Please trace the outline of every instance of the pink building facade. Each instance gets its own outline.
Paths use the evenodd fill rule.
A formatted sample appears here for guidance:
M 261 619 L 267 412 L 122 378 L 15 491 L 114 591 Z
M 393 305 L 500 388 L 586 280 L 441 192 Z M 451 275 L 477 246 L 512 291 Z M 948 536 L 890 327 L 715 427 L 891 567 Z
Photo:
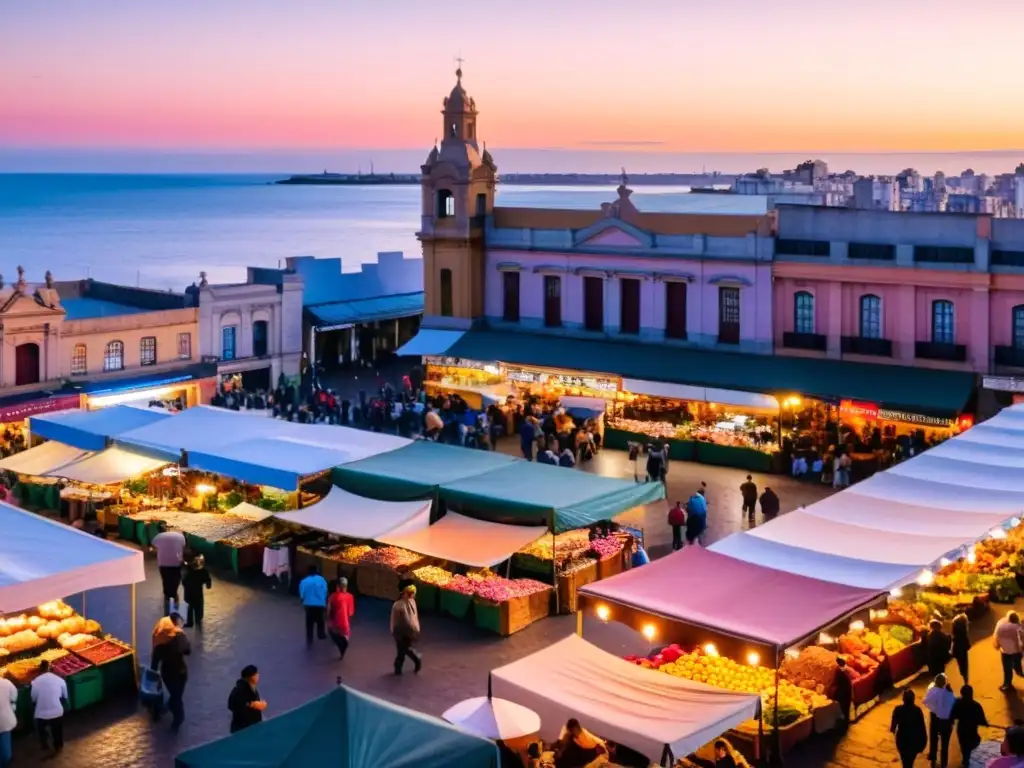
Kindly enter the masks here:
M 997 220 L 981 215 L 941 215 L 792 207 L 780 209 L 774 260 L 774 338 L 776 354 L 829 358 L 918 367 L 963 370 L 982 374 L 1024 372 L 1024 221 Z

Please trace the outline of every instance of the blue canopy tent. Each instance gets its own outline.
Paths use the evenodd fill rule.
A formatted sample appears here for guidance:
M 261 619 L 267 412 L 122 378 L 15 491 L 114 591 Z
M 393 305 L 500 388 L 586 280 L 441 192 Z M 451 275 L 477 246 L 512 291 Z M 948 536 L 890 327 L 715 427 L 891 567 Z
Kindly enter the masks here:
M 170 418 L 171 414 L 162 411 L 145 409 L 124 405 L 117 405 L 94 411 L 69 411 L 29 417 L 29 430 L 34 435 L 88 451 L 101 451 L 108 447 L 109 441 L 124 433 Z
M 295 709 L 224 738 L 186 751 L 176 758 L 175 768 L 288 768 L 302 766 L 371 766 L 379 768 L 499 768 L 499 753 L 495 743 L 462 730 L 441 720 L 391 704 L 344 686 L 340 686 L 331 692 Z

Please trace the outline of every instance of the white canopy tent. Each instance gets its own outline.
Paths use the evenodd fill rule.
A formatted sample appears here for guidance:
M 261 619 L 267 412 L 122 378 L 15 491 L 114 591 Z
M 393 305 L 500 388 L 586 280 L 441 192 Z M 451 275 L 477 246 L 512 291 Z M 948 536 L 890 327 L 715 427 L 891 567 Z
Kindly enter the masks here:
M 44 476 L 59 468 L 90 455 L 89 452 L 52 440 L 0 460 L 0 469 L 31 476 Z
M 0 502 L 0 590 L 0 613 L 22 610 L 48 601 L 99 588 L 135 584 L 145 580 L 143 553 L 90 535 L 76 529 L 21 510 Z
M 333 534 L 361 540 L 379 540 L 389 533 L 406 533 L 427 528 L 429 524 L 431 501 L 392 502 L 370 499 L 353 494 L 333 486 L 329 493 L 319 502 L 301 510 L 277 513 L 276 517 L 283 522 L 289 522 Z
M 505 561 L 522 548 L 548 533 L 547 526 L 529 526 L 507 525 L 474 519 L 449 511 L 438 521 L 429 527 L 411 531 L 407 529 L 391 532 L 376 539 L 381 542 L 428 556 L 451 561 L 472 567 L 490 567 Z
M 934 536 L 959 538 L 963 541 L 978 538 L 991 529 L 1006 523 L 1007 517 L 1004 513 L 973 510 L 956 511 L 865 496 L 858 493 L 859 485 L 826 498 L 807 507 L 802 510 L 813 516 L 864 528 L 900 535 L 907 534 L 916 535 L 924 531 Z
M 857 484 L 853 490 L 863 496 L 964 512 L 978 511 L 1003 514 L 1007 518 L 1019 515 L 1024 506 L 1024 493 L 978 487 L 965 487 L 952 483 L 924 480 L 894 473 L 890 470 L 875 475 Z
M 767 539 L 750 536 L 747 532 L 740 532 L 729 536 L 711 546 L 710 551 L 729 556 L 742 561 L 788 573 L 844 585 L 884 591 L 913 581 L 920 572 L 919 568 L 907 565 L 880 563 L 867 560 L 837 556 L 774 542 Z
M 973 435 L 974 431 L 982 428 L 983 425 L 974 428 L 968 432 L 933 447 L 924 455 L 990 465 L 995 466 L 1024 468 L 1024 442 L 1021 448 L 1017 448 L 966 439 L 968 435 Z
M 143 475 L 166 466 L 168 462 L 141 455 L 119 448 L 109 448 L 98 453 L 92 454 L 47 474 L 51 477 L 57 477 L 92 485 L 106 485 L 120 483 L 128 479 Z
M 562 725 L 571 717 L 579 718 L 595 734 L 632 748 L 654 760 L 685 756 L 742 722 L 760 716 L 760 696 L 727 691 L 637 666 L 595 647 L 575 634 L 520 660 L 490 672 L 490 690 L 493 696 L 504 698 L 530 708 L 541 716 L 541 736 L 553 740 L 558 738 Z
M 886 471 L 894 475 L 955 485 L 967 488 L 983 488 L 1018 493 L 1024 502 L 1024 474 L 1017 467 L 996 466 L 937 456 L 926 453 L 907 461 L 896 465 Z
M 274 516 L 273 512 L 264 509 L 246 502 L 243 502 L 228 510 L 228 513 L 254 522 L 260 522 Z
M 513 702 L 504 699 L 483 697 L 476 697 L 459 702 L 444 712 L 442 718 L 448 722 L 457 725 L 471 733 L 493 740 L 514 739 L 532 735 L 538 732 L 541 726 L 540 717 L 533 711 Z
M 1024 450 L 1024 432 L 1013 428 L 1005 428 L 990 422 L 984 422 L 957 436 L 951 440 L 997 446 L 1017 450 Z
M 904 533 L 899 535 L 815 516 L 808 510 L 801 509 L 779 517 L 768 525 L 759 526 L 747 532 L 749 536 L 785 545 L 850 559 L 863 559 L 878 563 L 924 568 L 948 554 L 960 549 L 965 542 L 965 536 L 933 536 L 916 533 Z M 984 528 L 971 538 L 979 538 L 988 532 Z

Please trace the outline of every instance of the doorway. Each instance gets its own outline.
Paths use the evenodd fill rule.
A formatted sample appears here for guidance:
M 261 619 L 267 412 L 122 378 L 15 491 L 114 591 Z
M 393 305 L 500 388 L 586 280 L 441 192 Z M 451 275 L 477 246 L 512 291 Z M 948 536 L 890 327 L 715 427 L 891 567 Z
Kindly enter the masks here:
M 16 346 L 16 386 L 34 384 L 40 382 L 40 349 L 38 344 L 32 343 L 26 343 Z

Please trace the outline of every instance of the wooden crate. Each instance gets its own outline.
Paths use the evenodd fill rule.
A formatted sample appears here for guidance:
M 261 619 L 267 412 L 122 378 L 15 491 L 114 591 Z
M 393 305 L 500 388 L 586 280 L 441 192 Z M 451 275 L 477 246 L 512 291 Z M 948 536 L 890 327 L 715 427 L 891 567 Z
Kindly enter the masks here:
M 580 569 L 558 575 L 558 598 L 559 612 L 563 614 L 575 613 L 578 609 L 577 600 L 577 592 L 579 588 L 598 580 L 598 565 L 596 560 L 592 560 L 589 564 Z
M 393 601 L 399 599 L 399 584 L 403 577 L 396 570 L 377 564 L 359 564 L 356 569 L 356 581 L 358 590 L 361 595 Z M 421 564 L 417 563 L 410 566 L 409 571 L 415 570 Z
M 625 548 L 614 555 L 598 560 L 598 580 L 603 580 L 623 572 L 624 566 Z
M 508 622 L 508 634 L 512 634 L 521 630 L 535 622 L 550 615 L 553 589 L 549 588 L 542 591 L 509 601 Z

